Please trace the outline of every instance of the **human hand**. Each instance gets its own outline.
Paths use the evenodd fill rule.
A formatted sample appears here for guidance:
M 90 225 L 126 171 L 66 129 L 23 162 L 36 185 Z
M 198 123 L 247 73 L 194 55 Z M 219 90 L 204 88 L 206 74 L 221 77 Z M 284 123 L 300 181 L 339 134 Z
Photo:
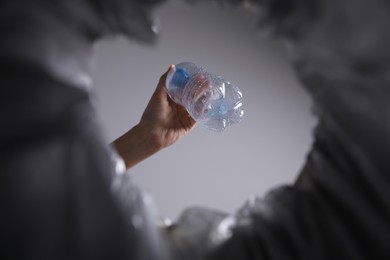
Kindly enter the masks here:
M 171 65 L 166 73 L 161 76 L 156 89 L 149 102 L 140 120 L 139 126 L 150 131 L 150 137 L 157 149 L 161 149 L 171 145 L 176 142 L 191 131 L 195 125 L 196 121 L 192 118 L 184 107 L 176 103 L 168 96 L 168 92 L 165 84 L 167 75 L 170 70 L 174 69 L 174 65 Z
M 165 83 L 169 70 L 174 69 L 174 65 L 171 65 L 168 71 L 162 75 L 152 96 L 138 124 L 113 142 L 113 145 L 124 160 L 127 168 L 128 169 L 143 160 L 162 149 L 175 143 L 191 131 L 194 127 L 196 122 L 188 113 L 186 109 L 182 106 L 177 104 L 169 98 Z

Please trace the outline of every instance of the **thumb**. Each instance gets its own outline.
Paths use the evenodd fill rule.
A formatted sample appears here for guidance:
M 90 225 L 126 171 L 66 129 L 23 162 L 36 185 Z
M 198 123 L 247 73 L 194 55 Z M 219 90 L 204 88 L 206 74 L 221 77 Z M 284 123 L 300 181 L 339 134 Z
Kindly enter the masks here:
M 168 74 L 171 70 L 175 69 L 175 65 L 171 64 L 166 72 L 161 76 L 159 80 L 158 87 L 165 87 L 166 79 Z

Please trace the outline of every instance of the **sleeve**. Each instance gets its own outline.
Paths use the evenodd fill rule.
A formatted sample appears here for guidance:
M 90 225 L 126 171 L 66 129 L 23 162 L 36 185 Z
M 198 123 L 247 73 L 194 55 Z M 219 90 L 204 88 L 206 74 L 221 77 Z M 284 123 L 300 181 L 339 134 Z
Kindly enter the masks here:
M 8 0 L 0 2 L 0 114 L 2 121 L 0 132 L 0 208 L 0 259 L 116 259 L 169 259 L 157 223 L 157 214 L 151 198 L 132 183 L 128 174 L 121 172 L 119 163 L 114 163 L 115 153 L 109 151 L 104 137 L 97 122 L 89 92 L 91 81 L 90 71 L 92 63 L 95 37 L 102 27 L 111 33 L 118 33 L 117 28 L 102 22 L 109 17 L 124 18 L 126 13 L 116 16 L 115 11 L 109 8 L 98 16 L 98 2 L 104 2 L 113 9 L 115 3 L 126 6 L 136 13 L 133 1 L 49 1 Z M 121 29 L 128 28 L 125 23 Z M 128 23 L 135 25 L 129 18 Z

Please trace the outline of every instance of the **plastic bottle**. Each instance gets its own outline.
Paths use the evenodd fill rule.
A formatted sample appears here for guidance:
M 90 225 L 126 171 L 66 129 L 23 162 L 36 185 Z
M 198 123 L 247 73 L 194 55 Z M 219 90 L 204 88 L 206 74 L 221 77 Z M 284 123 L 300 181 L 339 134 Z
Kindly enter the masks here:
M 198 123 L 211 130 L 218 132 L 222 132 L 226 127 L 240 122 L 244 113 L 242 106 L 242 94 L 238 87 L 225 80 L 221 77 L 209 73 L 201 67 L 191 62 L 185 62 L 175 65 L 174 69 L 170 70 L 167 76 L 166 85 L 169 95 L 173 101 L 185 107 L 189 113 Z

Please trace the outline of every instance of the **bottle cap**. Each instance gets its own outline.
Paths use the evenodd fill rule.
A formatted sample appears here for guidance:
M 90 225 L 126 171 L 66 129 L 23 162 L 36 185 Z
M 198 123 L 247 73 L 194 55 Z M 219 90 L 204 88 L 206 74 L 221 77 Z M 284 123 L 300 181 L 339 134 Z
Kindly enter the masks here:
M 188 81 L 190 77 L 190 76 L 187 70 L 183 68 L 179 67 L 177 67 L 175 72 L 172 78 L 171 83 L 173 85 L 177 87 L 182 88 L 185 86 Z

